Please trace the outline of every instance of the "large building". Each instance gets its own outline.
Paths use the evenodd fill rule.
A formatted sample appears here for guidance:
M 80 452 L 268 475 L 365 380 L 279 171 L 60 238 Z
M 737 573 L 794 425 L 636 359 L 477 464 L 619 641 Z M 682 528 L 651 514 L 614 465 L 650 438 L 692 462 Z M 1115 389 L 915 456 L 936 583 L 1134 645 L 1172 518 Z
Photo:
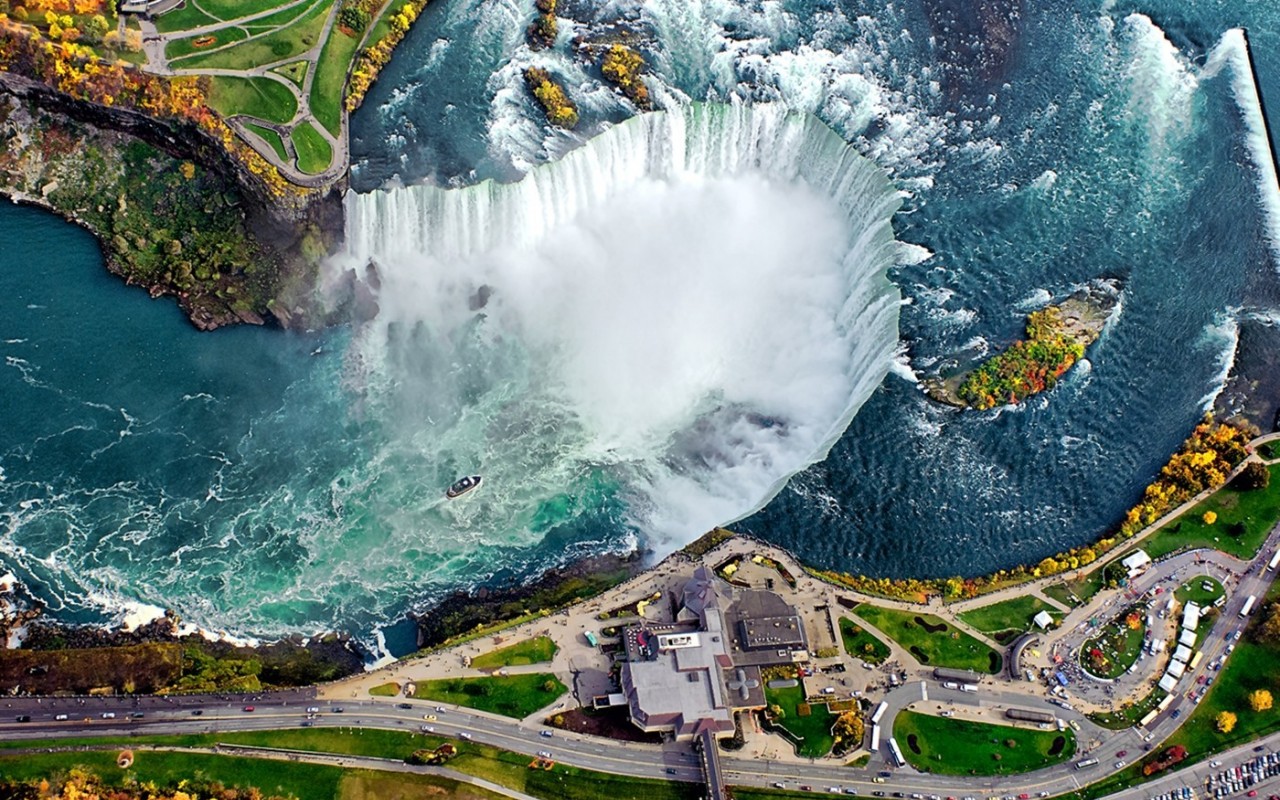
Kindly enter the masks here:
M 679 739 L 727 735 L 734 730 L 733 714 L 738 711 L 765 707 L 761 667 L 807 660 L 807 642 L 803 624 L 795 609 L 773 592 L 734 588 L 714 575 L 709 568 L 700 565 L 682 591 L 682 606 L 674 624 L 632 626 L 623 632 L 627 655 L 620 674 L 632 722 L 647 732 L 671 732 Z

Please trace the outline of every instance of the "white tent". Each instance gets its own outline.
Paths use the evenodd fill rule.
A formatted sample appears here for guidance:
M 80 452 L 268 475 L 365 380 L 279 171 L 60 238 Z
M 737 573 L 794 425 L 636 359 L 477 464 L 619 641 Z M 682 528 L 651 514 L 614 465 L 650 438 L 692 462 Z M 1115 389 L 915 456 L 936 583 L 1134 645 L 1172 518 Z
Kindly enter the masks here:
M 1192 656 L 1192 649 L 1184 645 L 1180 645 L 1175 651 L 1172 659 L 1176 662 L 1189 662 Z
M 1171 675 L 1175 678 L 1180 678 L 1184 674 L 1186 667 L 1186 663 L 1179 661 L 1172 661 L 1167 670 L 1166 675 Z
M 1127 569 L 1129 577 L 1133 577 L 1137 573 L 1141 571 L 1151 564 L 1152 560 L 1148 554 L 1143 550 L 1138 550 L 1121 560 L 1121 564 Z
M 1195 630 L 1198 626 L 1201 610 L 1199 606 L 1192 602 L 1188 602 L 1184 608 L 1183 614 L 1182 625 L 1183 629 Z
M 1185 630 L 1184 628 L 1179 637 L 1179 644 L 1190 647 L 1195 645 L 1197 637 L 1196 632 L 1192 630 Z
M 1172 692 L 1177 683 L 1177 678 L 1166 673 L 1160 680 L 1158 684 L 1159 688 L 1167 692 Z
M 1033 621 L 1039 628 L 1046 629 L 1052 626 L 1054 621 L 1052 616 L 1046 611 L 1042 610 L 1034 616 Z

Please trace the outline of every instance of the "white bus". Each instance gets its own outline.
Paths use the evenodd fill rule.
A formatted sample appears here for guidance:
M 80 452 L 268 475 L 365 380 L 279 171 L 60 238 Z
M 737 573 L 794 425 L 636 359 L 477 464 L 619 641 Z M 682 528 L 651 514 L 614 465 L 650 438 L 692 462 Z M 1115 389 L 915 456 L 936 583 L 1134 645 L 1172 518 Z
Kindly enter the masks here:
M 1239 618 L 1245 618 L 1249 616 L 1252 611 L 1256 601 L 1256 596 L 1251 595 L 1246 598 L 1246 600 L 1239 613 Z
M 1267 568 L 1268 571 L 1273 570 L 1280 564 L 1280 549 L 1277 549 L 1269 561 Z
M 870 750 L 873 754 L 879 751 L 881 739 L 881 727 L 877 724 L 873 724 L 872 730 Z
M 1078 762 L 1074 765 L 1076 769 L 1084 769 L 1098 764 L 1100 762 L 1095 758 L 1089 758 Z
M 904 767 L 907 763 L 904 758 L 899 746 L 894 738 L 890 738 L 888 741 L 891 757 L 895 766 L 900 767 Z
M 887 709 L 887 702 L 881 702 L 877 707 L 871 717 L 871 723 L 874 725 L 878 725 Z

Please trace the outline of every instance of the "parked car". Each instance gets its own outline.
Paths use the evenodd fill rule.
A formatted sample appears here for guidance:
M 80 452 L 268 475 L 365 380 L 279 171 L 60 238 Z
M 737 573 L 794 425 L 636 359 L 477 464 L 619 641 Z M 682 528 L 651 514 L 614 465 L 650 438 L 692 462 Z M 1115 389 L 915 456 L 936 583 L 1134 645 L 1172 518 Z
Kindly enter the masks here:
M 104 712 L 100 715 L 102 719 L 114 719 L 117 715 L 113 712 Z
M 397 707 L 401 709 L 412 709 L 413 705 L 410 703 L 404 702 L 406 703 L 399 703 Z

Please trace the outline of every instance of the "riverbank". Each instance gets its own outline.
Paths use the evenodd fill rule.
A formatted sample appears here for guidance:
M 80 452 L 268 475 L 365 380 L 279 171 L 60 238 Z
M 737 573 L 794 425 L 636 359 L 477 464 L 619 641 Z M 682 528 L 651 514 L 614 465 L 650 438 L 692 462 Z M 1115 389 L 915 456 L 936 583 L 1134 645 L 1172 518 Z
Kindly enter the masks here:
M 89 230 L 100 242 L 107 268 L 127 283 L 145 288 L 152 297 L 172 296 L 193 324 L 202 331 L 239 323 L 305 327 L 318 321 L 310 293 L 321 259 L 333 249 L 343 221 L 338 192 L 295 197 L 285 205 L 246 190 L 246 180 L 222 150 L 197 131 L 122 110 L 110 110 L 55 94 L 32 82 L 0 72 L 0 194 L 16 202 L 39 206 Z

